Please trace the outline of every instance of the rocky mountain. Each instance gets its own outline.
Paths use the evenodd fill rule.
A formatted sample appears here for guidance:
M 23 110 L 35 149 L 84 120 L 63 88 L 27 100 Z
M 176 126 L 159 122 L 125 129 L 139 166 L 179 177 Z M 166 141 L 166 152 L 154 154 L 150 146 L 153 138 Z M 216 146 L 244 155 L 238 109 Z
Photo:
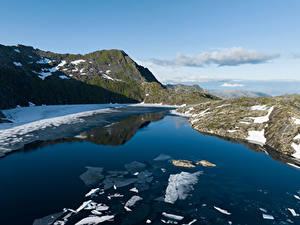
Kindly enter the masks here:
M 172 104 L 195 103 L 215 97 L 208 94 L 197 91 L 186 91 L 170 89 L 161 84 L 149 70 L 139 65 L 130 58 L 124 51 L 118 50 L 108 50 L 96 51 L 85 55 L 77 54 L 59 54 L 47 51 L 43 51 L 29 46 L 20 45 L 14 46 L 8 46 L 0 45 L 0 109 L 14 107 L 18 105 L 27 106 L 30 102 L 37 105 L 94 103 L 122 103 L 139 102 Z
M 190 117 L 189 120 L 193 128 L 203 133 L 214 135 L 239 141 L 245 141 L 268 147 L 287 155 L 300 159 L 300 95 L 285 95 L 285 96 L 262 98 L 238 98 L 225 100 L 213 101 L 188 106 L 180 108 L 176 111 Z
M 209 93 L 213 95 L 218 96 L 218 97 L 227 99 L 230 98 L 248 97 L 254 98 L 261 97 L 271 97 L 270 95 L 260 92 L 249 91 L 245 90 L 208 90 L 208 94 Z

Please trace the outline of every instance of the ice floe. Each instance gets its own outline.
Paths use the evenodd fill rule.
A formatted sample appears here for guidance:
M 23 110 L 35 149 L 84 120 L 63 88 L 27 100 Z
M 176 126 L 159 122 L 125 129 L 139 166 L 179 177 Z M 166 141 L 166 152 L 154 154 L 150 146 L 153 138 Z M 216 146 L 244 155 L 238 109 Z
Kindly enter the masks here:
M 264 220 L 265 219 L 270 220 L 274 220 L 274 217 L 272 215 L 266 214 L 262 214 Z
M 194 219 L 187 224 L 181 224 L 184 225 L 191 225 L 196 222 L 197 222 L 197 219 Z
M 231 215 L 231 213 L 226 210 L 223 209 L 216 206 L 214 206 L 214 210 L 215 209 L 220 212 L 227 215 Z
M 266 143 L 266 139 L 264 135 L 265 130 L 263 129 L 260 131 L 248 131 L 248 137 L 245 139 L 248 140 L 250 142 L 261 145 L 264 145 Z
M 133 188 L 131 188 L 130 191 L 133 192 L 138 193 L 139 192 L 137 188 L 135 187 Z
M 260 208 L 258 209 L 262 212 L 267 213 L 267 210 L 263 208 Z
M 289 210 L 291 214 L 295 217 L 296 217 L 300 216 L 298 213 L 297 214 L 295 210 L 291 208 L 287 208 L 288 212 Z
M 293 195 L 294 197 L 295 198 L 299 200 L 300 200 L 300 197 L 297 195 Z
M 22 63 L 18 62 L 13 62 L 14 65 L 20 67 L 22 66 Z
M 86 207 L 91 203 L 94 201 L 91 200 L 90 200 L 83 202 L 82 205 L 81 205 L 76 209 L 76 213 L 80 212 L 82 210 Z
M 167 185 L 164 201 L 170 203 L 175 203 L 177 199 L 184 200 L 188 196 L 189 192 L 193 190 L 193 185 L 195 185 L 198 181 L 198 176 L 203 173 L 200 171 L 194 173 L 182 172 L 178 174 L 171 174 L 168 181 L 168 187 Z
M 152 223 L 153 222 L 149 219 L 147 219 L 146 222 L 148 224 Z
M 142 170 L 146 167 L 146 164 L 140 162 L 134 161 L 130 163 L 124 165 L 127 170 L 133 174 L 136 172 L 140 172 Z
M 114 215 L 106 215 L 102 216 L 90 216 L 83 219 L 76 223 L 75 225 L 94 225 L 107 221 L 112 221 L 114 219 Z
M 92 196 L 96 194 L 98 192 L 99 192 L 100 189 L 98 188 L 93 188 L 95 189 L 91 189 L 85 196 L 86 197 Z
M 181 221 L 183 219 L 185 218 L 182 216 L 177 215 L 173 214 L 168 214 L 170 213 L 163 212 L 162 215 L 167 218 L 176 220 Z
M 137 202 L 143 200 L 143 198 L 139 196 L 135 195 L 133 196 L 126 202 L 124 207 L 126 211 L 131 211 L 130 207 L 133 207 L 136 203 Z

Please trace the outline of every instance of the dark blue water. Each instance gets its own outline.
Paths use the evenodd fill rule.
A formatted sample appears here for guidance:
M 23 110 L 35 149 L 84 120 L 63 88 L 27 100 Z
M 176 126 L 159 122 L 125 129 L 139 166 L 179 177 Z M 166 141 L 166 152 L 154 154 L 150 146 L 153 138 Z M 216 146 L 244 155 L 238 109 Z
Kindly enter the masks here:
M 105 194 L 94 200 L 111 206 L 111 214 L 116 214 L 114 222 L 107 222 L 107 224 L 145 224 L 146 219 L 151 218 L 153 224 L 162 224 L 161 219 L 167 219 L 160 216 L 163 211 L 184 216 L 183 220 L 178 223 L 183 224 L 198 219 L 194 224 L 269 224 L 300 224 L 300 218 L 292 215 L 286 208 L 291 208 L 300 214 L 300 201 L 293 196 L 300 196 L 300 171 L 294 168 L 274 160 L 267 154 L 250 150 L 243 145 L 226 141 L 216 137 L 203 135 L 192 129 L 184 118 L 173 116 L 167 116 L 158 121 L 144 124 L 134 131 L 135 135 L 125 140 L 123 145 L 105 145 L 97 144 L 88 140 L 62 140 L 41 146 L 35 146 L 24 151 L 11 154 L 4 158 L 0 159 L 0 224 L 32 224 L 35 219 L 59 212 L 64 208 L 76 209 L 82 202 L 88 200 L 83 196 L 93 187 L 87 187 L 78 176 L 86 171 L 86 166 L 104 167 L 104 171 L 115 170 L 125 170 L 124 164 L 137 161 L 147 164 L 147 170 L 153 173 L 153 179 L 148 190 L 138 193 L 144 200 L 138 202 L 131 212 L 122 211 L 123 205 L 134 193 L 128 191 L 133 185 L 116 190 L 125 195 L 122 199 L 108 200 L 105 195 L 116 192 L 112 189 L 107 190 Z M 171 204 L 153 200 L 158 197 L 164 196 L 170 174 L 177 174 L 183 171 L 193 173 L 197 171 L 204 171 L 198 178 L 198 182 L 185 200 L 177 200 L 175 204 Z M 195 161 L 205 159 L 218 165 L 213 168 L 199 166 L 189 169 L 174 167 L 170 161 L 152 161 L 161 153 L 170 155 L 172 159 L 185 159 Z M 262 212 L 259 208 L 266 209 L 267 213 L 273 216 L 275 220 L 266 220 L 262 218 Z M 74 224 L 76 220 L 89 215 L 86 209 L 82 216 L 77 215 L 66 224 Z M 225 215 L 216 210 L 214 206 L 227 210 L 232 215 Z M 166 169 L 165 173 L 161 172 L 160 168 Z M 112 132 L 107 132 L 120 137 Z M 131 119 L 128 123 L 133 124 Z

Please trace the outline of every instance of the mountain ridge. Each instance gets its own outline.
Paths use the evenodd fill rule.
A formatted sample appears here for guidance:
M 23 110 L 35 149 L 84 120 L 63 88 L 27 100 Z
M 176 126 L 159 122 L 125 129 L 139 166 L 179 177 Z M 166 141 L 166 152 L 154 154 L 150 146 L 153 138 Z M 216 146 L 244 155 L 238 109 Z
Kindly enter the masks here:
M 2 97 L 0 100 L 0 109 L 16 107 L 17 105 L 26 106 L 31 102 L 37 105 L 45 104 L 49 105 L 56 104 L 76 104 L 99 103 L 134 103 L 138 102 L 172 104 L 194 103 L 215 98 L 211 95 L 192 91 L 186 92 L 171 90 L 160 83 L 148 69 L 138 64 L 133 60 L 122 50 L 113 49 L 111 50 L 100 50 L 85 54 L 64 54 L 36 49 L 31 46 L 20 45 L 14 46 L 8 46 L 0 45 L 0 94 Z

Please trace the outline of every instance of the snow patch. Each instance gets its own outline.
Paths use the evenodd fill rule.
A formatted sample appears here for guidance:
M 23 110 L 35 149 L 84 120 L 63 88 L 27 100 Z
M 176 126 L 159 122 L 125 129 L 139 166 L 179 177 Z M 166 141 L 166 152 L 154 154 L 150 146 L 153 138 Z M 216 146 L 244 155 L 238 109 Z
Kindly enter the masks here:
M 67 63 L 65 60 L 62 60 L 56 67 L 57 70 L 61 67 L 65 66 Z
M 269 121 L 269 117 L 272 112 L 274 108 L 274 106 L 270 107 L 266 116 L 256 117 L 248 117 L 254 120 L 254 123 L 264 123 Z
M 251 110 L 266 110 L 267 108 L 267 106 L 265 105 L 255 105 L 251 107 Z
M 87 60 L 80 59 L 79 60 L 71 61 L 71 64 L 76 65 L 77 65 L 86 61 Z
M 248 137 L 245 139 L 252 143 L 256 144 L 263 145 L 266 143 L 266 139 L 264 135 L 265 130 L 263 129 L 260 131 L 248 131 Z
M 292 143 L 291 146 L 293 148 L 295 148 L 293 149 L 297 152 L 291 155 L 296 158 L 300 158 L 300 144 Z
M 300 119 L 294 118 L 295 117 L 292 118 L 294 122 L 296 125 L 300 125 Z
M 15 52 L 20 53 L 20 50 L 18 49 L 14 49 Z
M 42 58 L 35 62 L 38 64 L 48 64 L 52 61 L 50 59 L 42 57 Z

